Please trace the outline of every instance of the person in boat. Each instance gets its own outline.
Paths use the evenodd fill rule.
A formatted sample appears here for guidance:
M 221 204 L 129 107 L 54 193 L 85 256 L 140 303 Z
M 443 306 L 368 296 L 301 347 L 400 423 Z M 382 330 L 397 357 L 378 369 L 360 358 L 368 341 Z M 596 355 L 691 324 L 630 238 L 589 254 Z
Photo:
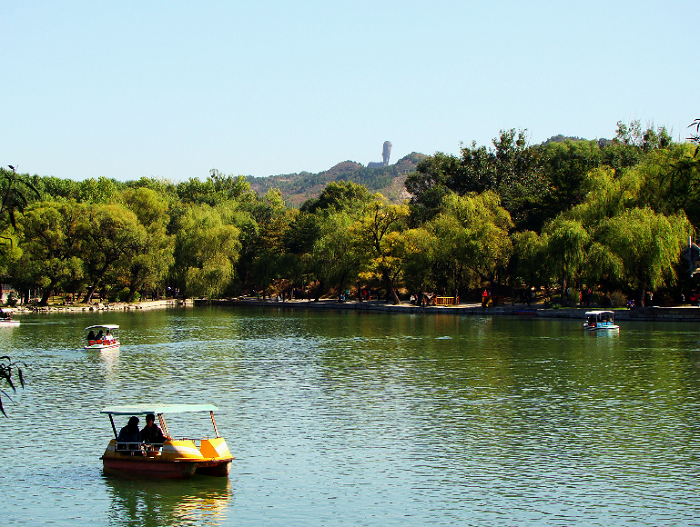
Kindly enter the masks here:
M 141 440 L 145 443 L 149 444 L 158 443 L 163 443 L 166 439 L 161 429 L 155 423 L 155 416 L 152 412 L 146 415 L 146 425 L 141 431 Z
M 96 340 L 102 340 L 103 336 L 103 332 L 101 329 L 96 336 Z
M 141 443 L 141 434 L 138 427 L 139 419 L 135 416 L 131 416 L 129 419 L 128 424 L 120 430 L 117 440 L 118 442 L 135 443 L 128 446 L 129 449 L 137 449 L 138 447 L 136 443 Z
M 96 340 L 96 336 L 94 330 L 90 330 L 90 331 L 87 336 L 87 340 L 90 342 L 94 342 Z
M 112 335 L 110 330 L 108 329 L 106 334 L 105 334 L 103 339 L 104 343 L 111 343 L 114 339 Z

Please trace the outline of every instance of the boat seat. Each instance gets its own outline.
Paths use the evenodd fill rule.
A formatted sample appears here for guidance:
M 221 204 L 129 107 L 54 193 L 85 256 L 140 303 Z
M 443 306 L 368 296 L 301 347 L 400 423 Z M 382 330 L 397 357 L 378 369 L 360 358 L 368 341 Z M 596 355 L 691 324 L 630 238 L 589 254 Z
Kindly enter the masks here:
M 120 454 L 133 456 L 134 454 L 143 455 L 142 447 L 140 443 L 132 442 L 117 442 L 116 447 L 116 452 Z

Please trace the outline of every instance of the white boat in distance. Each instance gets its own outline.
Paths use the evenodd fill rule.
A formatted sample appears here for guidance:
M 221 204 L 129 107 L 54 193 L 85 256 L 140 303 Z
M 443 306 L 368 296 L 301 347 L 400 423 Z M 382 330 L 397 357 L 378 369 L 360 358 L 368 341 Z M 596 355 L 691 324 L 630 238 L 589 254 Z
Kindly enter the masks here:
M 119 326 L 114 324 L 107 324 L 105 325 L 93 325 L 84 329 L 89 332 L 87 338 L 88 345 L 84 346 L 84 350 L 110 350 L 119 348 L 120 344 L 115 331 L 118 330 Z
M 590 311 L 585 313 L 586 318 L 586 322 L 584 322 L 583 327 L 586 330 L 592 331 L 607 330 L 619 330 L 619 326 L 614 323 L 614 311 Z

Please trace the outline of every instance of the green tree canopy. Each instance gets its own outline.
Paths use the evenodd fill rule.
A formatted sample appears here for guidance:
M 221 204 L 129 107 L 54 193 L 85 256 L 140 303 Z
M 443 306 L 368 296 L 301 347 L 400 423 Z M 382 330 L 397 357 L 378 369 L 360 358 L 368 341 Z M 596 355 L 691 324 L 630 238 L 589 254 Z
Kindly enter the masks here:
M 447 195 L 444 199 L 443 212 L 425 226 L 437 239 L 436 252 L 436 259 L 445 269 L 449 270 L 448 283 L 458 297 L 458 291 L 464 281 L 469 281 L 476 278 L 493 278 L 498 267 L 506 265 L 512 250 L 512 244 L 508 231 L 513 225 L 509 214 L 500 204 L 500 200 L 495 192 L 488 191 L 480 194 L 473 193 L 465 196 Z
M 12 274 L 24 283 L 33 283 L 43 288 L 43 294 L 39 305 L 47 305 L 48 300 L 55 289 L 70 280 L 83 279 L 83 234 L 88 213 L 86 205 L 73 202 L 40 202 L 29 207 L 17 222 L 21 235 L 23 254 L 12 266 Z
M 400 303 L 396 288 L 396 282 L 402 271 L 404 244 L 402 234 L 409 212 L 407 206 L 387 204 L 379 195 L 376 200 L 366 206 L 362 218 L 356 222 L 351 231 L 351 235 L 355 237 L 357 246 L 366 252 L 369 258 L 368 270 L 363 273 L 364 278 L 370 280 L 375 278 L 380 279 L 386 290 L 387 299 L 396 304 Z
M 93 205 L 87 208 L 87 216 L 81 227 L 81 257 L 85 268 L 84 276 L 89 283 L 84 302 L 90 302 L 94 291 L 105 284 L 103 282 L 105 275 L 117 265 L 128 267 L 132 259 L 140 253 L 147 240 L 146 229 L 140 224 L 136 215 L 130 210 L 119 204 L 107 204 L 105 205 Z
M 177 218 L 174 255 L 174 274 L 184 296 L 191 297 L 214 297 L 221 294 L 233 278 L 234 264 L 239 254 L 240 248 L 239 238 L 240 232 L 236 226 L 224 224 L 216 210 L 206 205 L 192 205 L 186 209 L 184 213 Z
M 597 238 L 610 248 L 612 253 L 618 256 L 623 265 L 620 270 L 624 274 L 619 277 L 636 290 L 637 303 L 644 306 L 645 293 L 649 288 L 653 290 L 675 280 L 674 264 L 678 262 L 679 256 L 689 231 L 689 224 L 683 214 L 668 216 L 658 214 L 647 208 L 633 208 L 603 222 L 598 229 Z
M 167 198 L 150 188 L 145 187 L 133 188 L 124 193 L 125 204 L 136 214 L 140 223 L 145 228 L 145 237 L 143 241 L 129 260 L 127 266 L 129 292 L 125 300 L 130 303 L 134 298 L 137 291 L 143 287 L 154 289 L 163 282 L 170 267 L 173 263 L 174 240 L 167 232 L 170 216 L 168 210 Z

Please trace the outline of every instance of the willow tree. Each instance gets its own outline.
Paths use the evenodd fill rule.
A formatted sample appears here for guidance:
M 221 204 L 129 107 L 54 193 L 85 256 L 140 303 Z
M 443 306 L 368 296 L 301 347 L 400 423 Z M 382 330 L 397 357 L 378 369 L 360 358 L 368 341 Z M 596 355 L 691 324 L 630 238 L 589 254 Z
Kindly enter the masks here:
M 515 278 L 525 284 L 528 289 L 539 284 L 546 279 L 547 266 L 546 265 L 546 246 L 545 242 L 536 232 L 530 231 L 517 232 L 512 234 L 511 238 L 513 246 L 514 272 Z
M 683 213 L 670 216 L 659 214 L 648 208 L 634 208 L 606 220 L 599 227 L 597 236 L 623 264 L 616 267 L 620 272 L 619 279 L 635 290 L 637 305 L 644 305 L 646 290 L 653 290 L 673 282 L 676 278 L 674 268 L 679 259 L 681 251 L 690 230 L 690 225 Z
M 331 212 L 327 214 L 319 214 L 317 220 L 319 228 L 319 235 L 316 239 L 309 254 L 310 269 L 313 269 L 315 277 L 323 284 L 334 287 L 339 297 L 349 284 L 353 283 L 362 269 L 367 263 L 367 252 L 357 239 L 350 234 L 355 221 L 352 215 L 345 212 Z M 324 286 L 317 288 L 316 297 L 317 301 Z
M 185 212 L 176 219 L 174 270 L 177 281 L 185 296 L 199 296 L 214 297 L 220 295 L 230 283 L 233 277 L 235 262 L 240 252 L 239 229 L 232 225 L 225 224 L 217 210 L 206 205 L 196 206 L 186 207 Z
M 22 256 L 13 264 L 13 276 L 23 282 L 36 284 L 44 289 L 40 304 L 46 306 L 49 298 L 57 288 L 69 281 L 81 280 L 83 276 L 83 238 L 86 220 L 88 216 L 86 205 L 73 202 L 56 203 L 52 202 L 40 202 L 27 209 L 17 222 L 21 235 Z
M 569 284 L 578 277 L 585 262 L 587 246 L 590 240 L 590 234 L 579 221 L 565 218 L 560 216 L 547 225 L 544 232 L 544 239 L 546 244 L 548 260 L 550 268 L 558 276 L 560 283 L 562 304 L 567 304 L 566 292 Z
M 568 258 L 557 257 L 556 250 L 550 252 L 550 257 L 564 268 L 569 279 L 579 270 L 587 280 L 635 290 L 638 305 L 643 305 L 646 291 L 671 283 L 675 279 L 674 268 L 680 257 L 681 246 L 686 242 L 691 227 L 683 210 L 693 211 L 694 179 L 698 176 L 693 174 L 678 174 L 679 163 L 690 152 L 687 146 L 655 151 L 641 164 L 621 172 L 602 168 L 588 172 L 585 184 L 589 191 L 584 201 L 555 220 L 561 234 L 567 233 L 566 240 L 560 238 L 560 244 L 568 247 Z M 582 269 L 580 266 L 582 257 L 586 258 Z M 678 192 L 689 196 L 677 196 Z
M 280 191 L 276 189 L 270 189 L 263 198 L 255 203 L 251 211 L 254 222 L 254 228 L 244 240 L 244 255 L 249 261 L 249 278 L 256 288 L 261 287 L 263 298 L 273 281 L 280 277 L 280 271 L 285 268 L 284 254 L 285 242 L 289 230 L 299 212 L 294 209 L 287 209 L 282 198 Z
M 443 211 L 426 226 L 437 239 L 436 258 L 449 273 L 448 282 L 453 286 L 456 302 L 463 280 L 475 277 L 493 280 L 498 269 L 506 264 L 512 252 L 512 244 L 508 234 L 513 225 L 509 213 L 501 206 L 499 197 L 493 192 L 488 191 L 480 194 L 471 194 L 464 196 L 449 194 L 443 199 Z
M 317 214 L 301 211 L 291 220 L 282 237 L 283 247 L 283 253 L 279 260 L 279 267 L 281 275 L 289 282 L 289 298 L 293 298 L 293 290 L 302 288 L 312 269 L 313 259 L 311 255 L 315 244 L 321 235 L 320 218 Z
M 435 270 L 438 241 L 435 235 L 425 228 L 410 229 L 404 232 L 405 247 L 404 260 L 404 282 L 409 290 L 416 293 L 419 299 L 423 299 L 423 293 L 430 291 L 435 285 L 434 268 Z
M 130 210 L 119 204 L 112 203 L 103 205 L 93 204 L 86 210 L 87 214 L 82 226 L 82 258 L 85 270 L 85 276 L 89 283 L 85 297 L 84 302 L 90 302 L 96 289 L 104 285 L 104 277 L 120 263 L 128 267 L 130 261 L 137 256 L 146 243 L 146 229 L 140 224 L 136 215 Z
M 409 212 L 407 205 L 397 205 L 387 204 L 379 195 L 375 201 L 365 206 L 364 212 L 360 220 L 356 222 L 350 232 L 356 239 L 357 246 L 363 249 L 366 253 L 369 261 L 368 266 L 367 277 L 375 276 L 380 279 L 386 290 L 387 299 L 398 305 L 400 301 L 396 289 L 396 282 L 401 273 L 402 269 L 404 250 L 404 240 L 402 235 Z
M 173 252 L 173 237 L 167 234 L 167 228 L 170 218 L 168 211 L 168 202 L 162 195 L 149 188 L 142 187 L 128 190 L 124 193 L 125 203 L 136 215 L 146 234 L 144 241 L 130 259 L 127 268 L 129 291 L 126 301 L 132 302 L 137 291 L 144 287 L 154 289 L 161 285 L 169 268 L 174 263 Z

